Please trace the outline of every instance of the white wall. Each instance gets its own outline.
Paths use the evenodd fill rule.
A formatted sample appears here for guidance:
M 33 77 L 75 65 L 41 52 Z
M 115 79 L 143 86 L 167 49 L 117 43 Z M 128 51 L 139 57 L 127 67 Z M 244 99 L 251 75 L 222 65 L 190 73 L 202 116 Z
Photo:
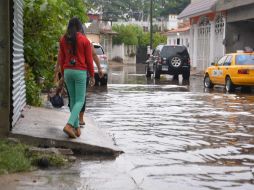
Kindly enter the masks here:
M 124 45 L 113 45 L 112 54 L 112 59 L 116 57 L 120 57 L 123 58 L 124 56 Z
M 131 56 L 127 55 L 132 53 L 131 52 L 135 53 L 136 54 L 136 46 L 129 46 L 122 44 L 120 45 L 113 45 L 112 54 L 112 59 L 116 57 L 121 57 L 123 59 L 123 63 L 126 64 L 136 64 L 136 55 L 135 56 Z
M 171 14 L 168 16 L 167 27 L 168 30 L 175 29 L 178 27 L 178 22 L 179 22 L 177 18 L 177 15 L 171 15 Z
M 167 44 L 169 45 L 183 45 L 187 47 L 189 50 L 190 38 L 190 33 L 188 30 L 187 32 L 183 32 L 179 33 L 179 35 L 176 34 L 178 33 L 173 33 L 168 35 L 167 38 Z M 178 44 L 177 43 L 177 39 L 180 39 L 180 43 Z

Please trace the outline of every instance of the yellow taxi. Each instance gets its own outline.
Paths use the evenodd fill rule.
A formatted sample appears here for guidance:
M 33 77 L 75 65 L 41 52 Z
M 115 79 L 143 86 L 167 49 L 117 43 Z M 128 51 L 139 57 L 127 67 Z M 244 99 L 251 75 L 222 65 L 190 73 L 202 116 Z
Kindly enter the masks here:
M 204 76 L 204 87 L 207 88 L 213 88 L 214 85 L 224 85 L 226 89 L 227 92 L 231 92 L 235 90 L 236 87 L 241 86 L 254 86 L 254 53 L 252 49 L 247 50 L 249 51 L 238 51 L 235 53 L 231 53 L 227 54 L 220 59 L 217 63 L 212 63 L 212 65 L 206 69 Z

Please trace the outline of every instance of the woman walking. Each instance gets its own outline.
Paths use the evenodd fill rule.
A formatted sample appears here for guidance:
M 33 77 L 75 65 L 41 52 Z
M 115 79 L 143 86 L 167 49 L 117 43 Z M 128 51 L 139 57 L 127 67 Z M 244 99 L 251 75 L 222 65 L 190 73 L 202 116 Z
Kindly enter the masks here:
M 92 54 L 92 50 L 90 42 L 82 32 L 83 31 L 82 24 L 78 18 L 74 17 L 69 22 L 66 34 L 60 39 L 60 48 L 58 57 L 58 61 L 61 68 L 61 73 L 64 77 L 64 81 L 66 85 L 69 94 L 70 102 L 70 108 L 71 114 L 68 121 L 63 130 L 70 138 L 75 138 L 80 136 L 81 132 L 79 126 L 79 114 L 84 103 L 86 91 L 87 70 L 89 73 L 91 84 L 94 84 L 94 71 Z

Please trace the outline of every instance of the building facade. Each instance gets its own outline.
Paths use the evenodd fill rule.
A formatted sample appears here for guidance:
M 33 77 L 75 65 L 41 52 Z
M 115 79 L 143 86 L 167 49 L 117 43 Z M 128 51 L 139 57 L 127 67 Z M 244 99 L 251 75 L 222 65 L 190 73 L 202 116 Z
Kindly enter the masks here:
M 111 22 L 105 21 L 103 21 L 101 17 L 101 12 L 100 14 L 98 13 L 94 14 L 90 13 L 88 14 L 89 18 L 89 23 L 86 23 L 84 26 L 86 35 L 90 41 L 94 42 L 99 43 L 101 44 L 108 58 L 108 59 L 112 59 L 113 43 L 113 39 L 112 41 L 113 35 L 116 35 L 117 33 L 113 31 L 112 30 Z
M 242 50 L 244 47 L 248 46 L 254 48 L 254 40 L 253 36 L 254 32 L 254 0 L 235 1 L 227 0 L 221 0 L 217 2 L 216 6 L 216 10 L 226 12 L 226 32 L 225 45 L 226 51 L 227 53 L 232 52 L 234 52 L 238 50 Z
M 167 37 L 167 44 L 170 45 L 182 45 L 187 47 L 188 51 L 190 51 L 189 47 L 190 45 L 190 27 L 189 23 L 187 23 L 183 26 L 180 26 L 176 29 L 174 29 L 164 33 Z
M 190 54 L 192 66 L 199 72 L 203 71 L 209 66 L 211 62 L 217 61 L 220 57 L 224 55 L 225 51 L 224 41 L 225 37 L 225 25 L 226 21 L 225 14 L 223 11 L 216 12 L 215 9 L 217 0 L 196 0 L 191 2 L 191 4 L 185 8 L 183 12 L 179 16 L 179 18 L 189 18 L 190 22 Z
M 254 0 L 237 1 L 227 0 L 192 0 L 190 5 L 187 6 L 181 13 L 178 18 L 183 19 L 189 19 L 190 23 L 190 54 L 192 66 L 198 71 L 202 72 L 213 62 L 215 62 L 226 53 L 242 49 L 246 46 L 254 47 L 254 38 L 252 37 L 254 32 Z

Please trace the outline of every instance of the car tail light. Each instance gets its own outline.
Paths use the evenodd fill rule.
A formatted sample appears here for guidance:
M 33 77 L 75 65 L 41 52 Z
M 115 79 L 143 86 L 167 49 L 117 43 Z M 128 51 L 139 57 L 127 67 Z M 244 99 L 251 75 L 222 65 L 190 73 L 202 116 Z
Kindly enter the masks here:
M 249 74 L 249 70 L 247 69 L 239 69 L 238 72 L 238 74 Z
M 166 58 L 162 58 L 162 64 L 166 64 Z

